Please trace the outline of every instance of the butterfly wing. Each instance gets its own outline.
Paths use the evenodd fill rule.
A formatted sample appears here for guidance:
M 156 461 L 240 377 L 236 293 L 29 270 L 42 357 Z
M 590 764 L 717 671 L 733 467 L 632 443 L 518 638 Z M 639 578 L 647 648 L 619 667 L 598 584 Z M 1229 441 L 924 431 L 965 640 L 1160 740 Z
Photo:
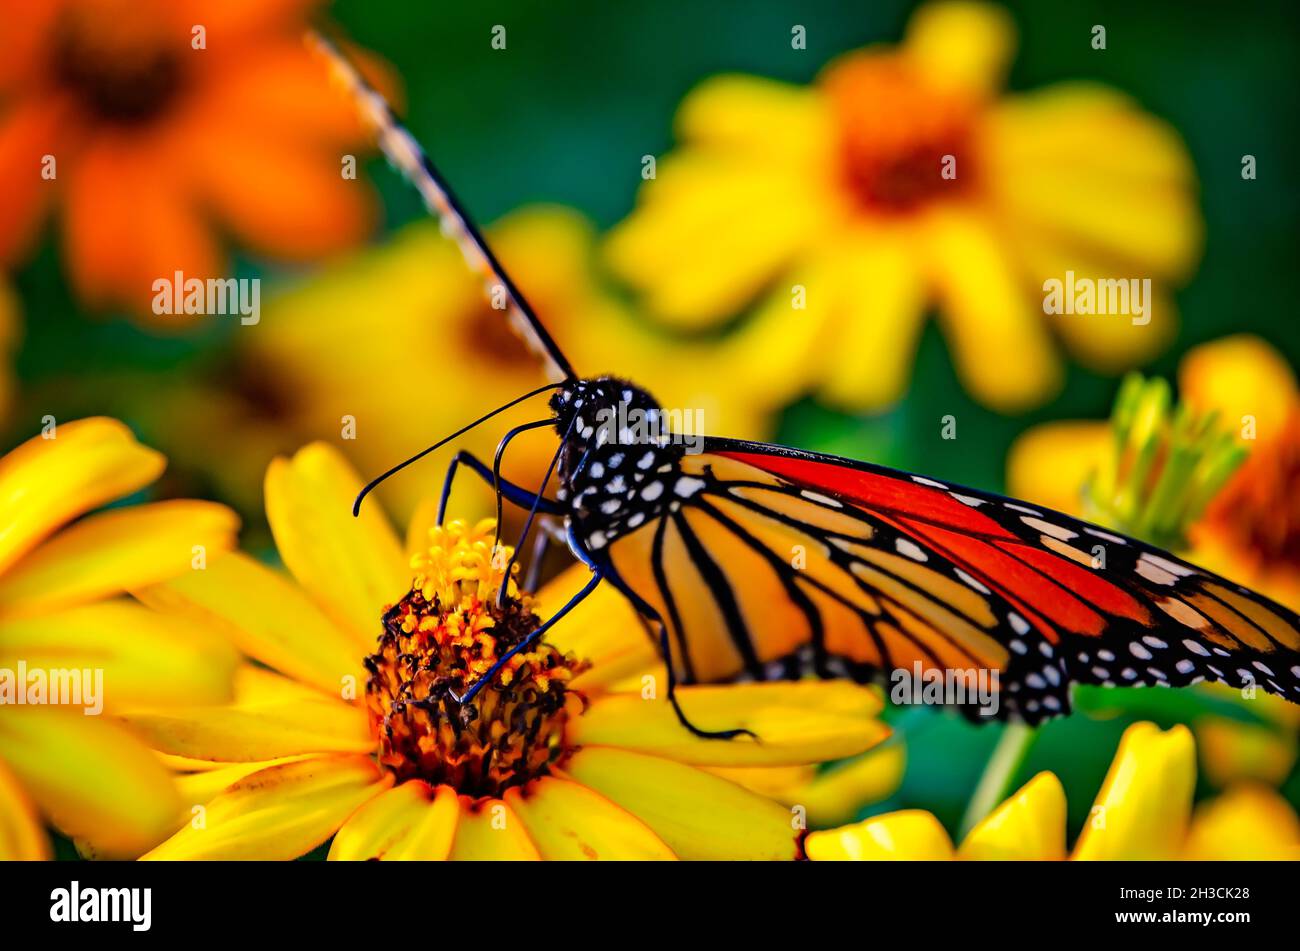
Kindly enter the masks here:
M 1046 509 L 864 463 L 758 443 L 710 438 L 701 454 L 684 456 L 683 472 L 704 485 L 663 517 L 613 542 L 605 554 L 615 580 L 662 617 L 670 630 L 673 667 L 686 682 L 799 676 L 805 673 L 866 679 L 895 669 L 975 676 L 979 670 L 998 672 L 998 716 L 1013 715 L 1032 722 L 1069 710 L 1069 684 L 1184 685 L 1203 679 L 1260 687 L 1295 700 L 1300 696 L 1300 619 L 1284 607 L 1150 546 Z M 980 702 L 972 697 L 961 705 L 970 714 Z

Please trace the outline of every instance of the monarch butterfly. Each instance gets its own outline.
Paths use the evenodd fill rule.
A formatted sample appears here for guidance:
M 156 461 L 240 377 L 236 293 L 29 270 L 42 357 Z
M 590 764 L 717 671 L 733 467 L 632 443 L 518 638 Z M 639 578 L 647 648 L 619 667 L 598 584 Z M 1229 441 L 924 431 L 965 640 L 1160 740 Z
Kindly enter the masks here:
M 562 518 L 568 546 L 592 576 L 574 597 L 458 699 L 467 703 L 511 655 L 542 635 L 603 582 L 615 586 L 656 631 L 669 678 L 669 697 L 682 724 L 700 736 L 729 737 L 745 731 L 701 731 L 691 724 L 673 693 L 677 683 L 842 675 L 862 681 L 896 670 L 976 669 L 997 672 L 997 716 L 1034 723 L 1069 712 L 1071 684 L 1183 686 L 1205 680 L 1260 688 L 1300 702 L 1300 617 L 1259 595 L 1144 543 L 1042 507 L 850 459 L 760 443 L 707 436 L 693 453 L 660 427 L 664 412 L 643 388 L 614 376 L 579 377 L 499 263 L 442 176 L 383 100 L 327 40 L 313 36 L 376 129 L 386 157 L 413 183 L 472 265 L 508 304 L 508 318 L 545 364 L 555 382 L 519 397 L 380 475 L 361 491 L 353 510 L 378 483 L 511 406 L 550 392 L 548 417 L 511 429 L 501 440 L 492 467 L 461 450 L 450 464 L 438 514 L 441 522 L 455 473 L 463 464 L 493 485 L 498 496 L 528 511 L 524 539 L 538 514 Z M 553 426 L 561 443 L 537 492 L 501 479 L 501 457 L 516 434 Z M 655 432 L 638 436 L 623 422 L 633 416 Z M 974 698 L 955 704 L 974 719 L 983 713 Z M 543 493 L 557 469 L 559 487 L 553 499 Z

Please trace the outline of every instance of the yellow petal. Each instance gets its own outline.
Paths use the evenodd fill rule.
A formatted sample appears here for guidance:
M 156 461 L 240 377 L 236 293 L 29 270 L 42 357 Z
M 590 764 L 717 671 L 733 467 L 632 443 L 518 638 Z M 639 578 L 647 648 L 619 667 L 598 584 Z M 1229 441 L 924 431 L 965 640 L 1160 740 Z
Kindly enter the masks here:
M 1161 189 L 1179 188 L 1190 197 L 1196 185 L 1196 170 L 1186 147 L 1174 127 L 1144 112 L 1133 99 L 1108 86 L 1085 82 L 1059 83 L 1028 94 L 1003 98 L 987 117 L 981 166 L 989 172 L 985 182 L 992 187 L 1014 189 L 1018 175 L 1032 175 L 1048 180 L 1063 167 L 1087 171 L 1100 187 L 1115 186 L 1129 188 L 1139 185 Z M 1123 141 L 1123 148 L 1099 148 L 1101 141 Z
M 733 783 L 693 767 L 625 750 L 594 746 L 579 750 L 564 765 L 562 773 L 626 809 L 649 827 L 682 859 L 736 860 L 741 859 L 791 859 L 796 857 L 797 819 L 790 811 Z
M 808 858 L 815 861 L 904 860 L 934 861 L 953 859 L 953 847 L 946 831 L 933 815 L 921 810 L 904 810 L 872 818 L 859 823 L 834 830 L 814 832 L 809 835 L 805 847 Z
M 1083 516 L 1083 489 L 1092 476 L 1104 465 L 1111 451 L 1112 439 L 1107 422 L 1063 421 L 1042 424 L 1026 430 L 1012 445 L 1007 462 L 1007 490 L 1009 495 L 1076 516 Z
M 1284 798 L 1266 787 L 1248 784 L 1237 787 L 1199 806 L 1192 821 L 1187 843 L 1186 859 L 1200 861 L 1241 861 L 1300 860 L 1300 820 Z
M 645 700 L 640 693 L 599 697 L 583 716 L 571 722 L 569 741 L 574 745 L 616 746 L 698 765 L 725 766 L 785 765 L 845 758 L 869 749 L 889 736 L 889 728 L 876 718 L 882 703 L 870 689 L 842 681 L 822 682 L 809 681 L 741 684 L 718 687 L 693 686 L 678 688 L 678 699 L 689 720 L 703 730 L 749 729 L 759 738 L 742 736 L 726 741 L 697 738 L 682 726 L 666 699 Z
M 310 753 L 359 753 L 374 749 L 375 741 L 364 709 L 331 698 L 265 670 L 246 668 L 236 674 L 236 701 L 231 705 L 180 707 L 128 713 L 125 718 L 154 749 L 167 754 L 225 763 L 253 762 Z
M 1026 286 L 1042 310 L 1051 295 L 1054 305 L 1059 295 L 1061 310 L 1067 310 L 1067 300 L 1077 300 L 1082 286 L 1092 287 L 1095 301 L 1100 301 L 1111 314 L 1044 313 L 1041 319 L 1058 335 L 1079 362 L 1095 371 L 1109 375 L 1140 366 L 1160 355 L 1175 336 L 1180 318 L 1165 281 L 1153 277 L 1149 288 L 1144 284 L 1131 285 L 1097 283 L 1085 286 L 1080 279 L 1096 282 L 1111 280 L 1138 280 L 1149 276 L 1149 270 L 1133 263 L 1117 264 L 1114 260 L 1096 254 L 1086 243 L 1077 244 L 1069 237 L 1027 228 L 1011 230 L 1005 238 L 1029 279 Z M 1112 286 L 1116 298 L 1111 301 Z
M 462 796 L 460 816 L 450 858 L 454 861 L 535 861 L 541 858 L 521 821 L 505 803 L 499 800 L 483 800 L 472 802 Z
M 517 788 L 506 791 L 504 799 L 523 823 L 543 860 L 673 860 L 675 856 L 659 837 L 636 817 L 590 789 L 570 781 L 548 776 L 533 782 L 524 793 Z
M 959 849 L 958 858 L 970 860 L 1058 860 L 1066 858 L 1065 843 L 1067 801 L 1063 787 L 1056 775 L 1045 771 L 1035 776 L 1020 791 L 1000 805 L 971 831 Z
M 204 805 L 243 778 L 259 771 L 283 764 L 314 758 L 315 754 L 246 763 L 226 764 L 198 761 L 202 766 L 193 772 L 181 773 L 176 776 L 176 785 L 183 804 L 183 823 L 191 821 L 196 806 Z M 176 762 L 183 758 L 171 758 Z
M 1176 856 L 1186 832 L 1195 780 L 1195 752 L 1191 732 L 1181 724 L 1166 732 L 1145 721 L 1129 727 L 1122 737 L 1119 748 L 1073 853 L 1076 860 L 1129 860 L 1166 859 Z
M 809 823 L 823 827 L 847 822 L 865 806 L 881 801 L 897 791 L 902 779 L 906 764 L 906 749 L 902 743 L 882 744 L 853 761 L 819 772 L 806 787 L 791 800 L 781 799 L 788 804 L 801 804 L 806 808 Z
M 400 599 L 409 589 L 412 577 L 399 541 L 373 499 L 362 507 L 359 517 L 353 519 L 351 506 L 363 483 L 337 450 L 321 442 L 302 448 L 290 461 L 279 457 L 269 466 L 265 482 L 266 511 L 282 560 L 304 588 L 336 623 L 353 635 L 360 647 L 373 648 L 384 608 Z
M 361 662 L 367 650 L 358 646 L 355 639 L 324 615 L 318 607 L 283 574 L 237 551 L 215 559 L 205 570 L 183 573 L 170 581 L 135 592 L 144 603 L 177 619 L 176 623 L 192 622 L 222 633 L 241 652 L 300 681 L 337 697 L 349 684 L 359 692 L 366 679 Z M 378 614 L 369 650 L 373 650 L 380 626 Z
M 83 674 L 75 679 L 72 702 L 92 709 L 117 711 L 144 706 L 215 704 L 228 701 L 232 695 L 231 680 L 239 659 L 235 651 L 219 638 L 196 628 L 188 630 L 134 602 L 118 599 L 57 610 L 34 618 L 0 619 L 0 666 L 13 670 L 23 661 L 28 671 L 65 671 Z
M 1281 785 L 1290 774 L 1297 760 L 1297 739 L 1294 732 L 1264 725 L 1246 723 L 1221 717 L 1206 717 L 1197 720 L 1193 725 L 1202 772 L 1209 783 L 1221 788 L 1242 780 L 1254 780 L 1271 785 Z
M 882 230 L 857 234 L 846 241 L 837 258 L 839 286 L 834 290 L 837 319 L 833 322 L 834 346 L 822 344 L 831 370 L 820 391 L 830 403 L 851 409 L 869 411 L 887 407 L 902 397 L 907 385 L 924 321 L 927 290 L 918 265 L 918 250 L 911 235 L 905 231 L 889 232 Z M 816 284 L 808 287 L 809 296 L 820 293 Z
M 982 140 L 988 145 L 981 157 L 982 178 L 1008 230 L 1031 231 L 1034 240 L 1055 242 L 1074 249 L 1085 249 L 1107 265 L 1102 275 L 1116 278 L 1149 277 L 1156 281 L 1185 279 L 1200 254 L 1204 228 L 1196 202 L 1195 177 L 1187 152 L 1174 131 L 1110 90 L 1065 84 L 1004 102 L 990 118 Z M 1123 148 L 1099 148 L 1098 142 L 1123 142 Z M 1040 283 L 1052 274 L 1031 274 L 1031 279 Z
M 1275 439 L 1282 434 L 1289 415 L 1299 403 L 1295 374 L 1283 356 L 1268 343 L 1254 335 L 1241 334 L 1224 338 L 1193 348 L 1183 357 L 1179 367 L 1179 388 L 1182 398 L 1202 411 L 1217 411 L 1226 427 L 1239 434 L 1249 418 L 1255 421 L 1256 438 L 1263 440 Z
M 7 616 L 36 613 L 112 595 L 188 572 L 234 546 L 239 518 L 225 506 L 203 501 L 177 500 L 102 512 L 83 519 L 33 551 L 0 580 L 0 612 Z
M 314 758 L 273 767 L 249 775 L 207 804 L 204 811 L 178 832 L 142 857 L 147 860 L 284 860 L 298 858 L 330 838 L 359 807 L 389 786 L 392 774 L 382 773 L 368 757 L 341 756 Z
M 1043 324 L 1040 301 L 1029 298 L 1009 257 L 1009 249 L 989 225 L 976 214 L 954 209 L 935 209 L 925 221 L 928 252 L 941 305 L 941 320 L 959 375 L 967 389 L 982 402 L 1002 412 L 1020 411 L 1048 400 L 1061 385 L 1061 368 Z M 1014 367 L 1007 366 L 1007 354 L 1015 354 Z
M 169 833 L 181 804 L 169 773 L 137 739 L 119 725 L 106 719 L 43 708 L 13 707 L 0 716 L 0 747 L 10 768 L 43 814 L 68 835 L 91 840 L 102 853 L 115 856 L 137 855 Z
M 1011 17 L 1005 10 L 989 4 L 968 2 L 940 2 L 924 4 L 914 13 L 908 24 L 904 48 L 905 55 L 918 65 L 935 84 L 967 92 L 974 97 L 990 96 L 1000 87 L 1015 50 L 1016 32 Z
M 834 126 L 823 100 L 811 89 L 755 76 L 732 74 L 713 76 L 703 81 L 684 98 L 675 117 L 675 127 L 679 141 L 743 154 L 760 155 L 773 161 L 813 168 L 833 160 Z
M 137 443 L 127 426 L 113 419 L 96 417 L 58 425 L 52 438 L 35 437 L 0 459 L 0 573 L 4 572 L 37 543 L 67 521 L 94 508 L 138 490 L 158 477 L 165 466 L 164 456 Z
M 383 860 L 418 860 L 441 861 L 449 856 L 457 828 L 460 805 L 456 791 L 445 785 L 434 788 L 422 781 L 407 781 L 379 795 L 360 808 L 340 829 L 331 846 L 329 859 L 346 861 Z
M 48 860 L 51 854 L 49 844 L 34 806 L 9 768 L 0 759 L 0 861 L 37 861 Z
M 753 300 L 800 251 L 808 247 L 839 216 L 832 198 L 804 173 L 773 165 L 760 155 L 745 158 L 686 150 L 660 162 L 657 179 L 644 185 L 635 212 L 609 234 L 605 248 L 606 258 L 616 273 L 645 293 L 652 311 L 678 327 L 696 328 L 717 323 Z M 790 287 L 777 292 L 789 296 Z

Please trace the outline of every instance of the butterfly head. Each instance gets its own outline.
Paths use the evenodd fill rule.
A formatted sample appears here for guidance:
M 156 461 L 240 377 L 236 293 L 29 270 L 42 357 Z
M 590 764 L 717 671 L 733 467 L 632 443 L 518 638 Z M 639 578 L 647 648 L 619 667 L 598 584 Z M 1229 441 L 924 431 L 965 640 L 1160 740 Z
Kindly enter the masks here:
M 625 380 L 610 376 L 574 380 L 558 389 L 550 399 L 550 407 L 555 416 L 557 431 L 568 443 L 581 451 L 616 443 L 657 442 L 659 435 L 661 413 L 659 404 L 648 392 Z

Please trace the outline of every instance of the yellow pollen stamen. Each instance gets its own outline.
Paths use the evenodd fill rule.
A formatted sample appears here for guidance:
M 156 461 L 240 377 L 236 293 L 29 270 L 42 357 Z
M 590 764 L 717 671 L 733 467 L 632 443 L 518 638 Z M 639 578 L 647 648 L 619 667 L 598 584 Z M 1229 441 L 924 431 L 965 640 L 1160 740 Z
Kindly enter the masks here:
M 568 718 L 581 714 L 585 699 L 565 685 L 588 665 L 542 641 L 514 656 L 468 705 L 454 700 L 489 671 L 500 656 L 540 626 L 530 598 L 519 591 L 513 577 L 506 581 L 504 567 L 510 560 L 510 548 L 498 549 L 493 559 L 494 521 L 484 520 L 471 527 L 459 521 L 431 529 L 429 549 L 410 561 L 416 573 L 410 592 L 386 613 L 378 651 L 367 658 L 367 704 L 379 744 L 379 761 L 401 779 L 418 778 L 451 785 L 466 795 L 493 796 L 545 773 L 564 754 L 563 733 Z M 508 584 L 506 602 L 499 608 L 495 599 L 502 583 Z

